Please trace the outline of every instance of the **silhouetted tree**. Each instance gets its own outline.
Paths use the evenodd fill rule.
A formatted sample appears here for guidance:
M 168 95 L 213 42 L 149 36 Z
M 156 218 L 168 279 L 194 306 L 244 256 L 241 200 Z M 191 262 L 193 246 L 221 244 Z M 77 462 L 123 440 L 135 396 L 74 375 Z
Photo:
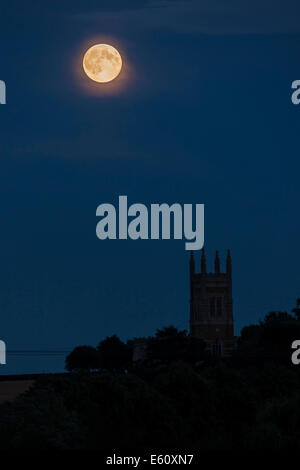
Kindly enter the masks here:
M 298 298 L 296 302 L 296 306 L 292 311 L 295 315 L 298 320 L 300 320 L 300 298 Z
M 177 328 L 172 325 L 168 326 L 161 329 L 157 329 L 156 333 L 155 334 L 155 338 L 158 339 L 182 338 L 186 338 L 187 336 L 187 332 L 188 331 L 184 330 L 179 331 Z
M 201 339 L 195 338 L 188 336 L 186 330 L 179 331 L 173 326 L 169 326 L 157 331 L 154 337 L 149 338 L 147 351 L 149 360 L 152 361 L 168 362 L 181 360 L 182 361 L 192 363 L 196 363 L 204 358 L 205 344 Z
M 132 354 L 131 347 L 120 340 L 117 335 L 112 335 L 114 336 L 108 337 L 100 342 L 97 349 L 99 354 L 101 368 L 110 371 L 123 371 L 129 367 L 132 358 Z
M 90 346 L 78 346 L 68 355 L 65 362 L 65 366 L 66 370 L 70 371 L 74 371 L 95 369 L 99 368 L 99 355 L 96 349 Z
M 241 361 L 246 363 L 251 362 L 257 363 L 257 365 L 261 364 L 265 361 L 282 362 L 290 363 L 291 349 L 292 342 L 296 339 L 300 339 L 300 320 L 299 316 L 300 308 L 300 303 L 298 298 L 296 308 L 292 310 L 293 314 L 286 312 L 277 311 L 268 313 L 263 320 L 256 325 L 251 325 L 243 328 L 241 334 L 237 354 Z

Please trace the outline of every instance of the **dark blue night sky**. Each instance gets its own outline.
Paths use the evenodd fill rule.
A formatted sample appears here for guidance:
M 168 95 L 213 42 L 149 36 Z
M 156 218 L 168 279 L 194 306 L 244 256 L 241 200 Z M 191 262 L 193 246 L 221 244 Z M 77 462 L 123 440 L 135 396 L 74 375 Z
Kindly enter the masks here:
M 172 324 L 180 328 L 188 328 L 189 311 L 188 254 L 182 241 L 100 241 L 95 236 L 97 206 L 104 202 L 117 203 L 118 195 L 128 195 L 129 203 L 205 203 L 205 246 L 210 270 L 216 248 L 224 262 L 227 248 L 231 248 L 233 265 L 234 310 L 237 334 L 244 325 L 257 321 L 269 311 L 291 309 L 300 293 L 299 212 L 300 132 L 300 107 L 291 103 L 291 82 L 300 78 L 300 7 L 297 1 L 166 1 L 86 1 L 18 2 L 13 0 L 1 5 L 0 30 L 0 78 L 7 84 L 7 104 L 0 107 L 0 200 L 1 222 L 0 275 L 0 337 L 5 340 L 9 349 L 71 348 L 79 344 L 95 345 L 106 336 L 116 333 L 123 339 L 153 334 L 157 328 Z M 86 44 L 95 43 L 104 38 L 122 52 L 128 77 L 120 88 L 106 93 L 92 93 L 83 86 L 84 77 L 78 74 L 77 63 Z M 63 367 L 63 358 L 36 359 L 27 357 L 11 357 L 1 373 L 58 370 Z

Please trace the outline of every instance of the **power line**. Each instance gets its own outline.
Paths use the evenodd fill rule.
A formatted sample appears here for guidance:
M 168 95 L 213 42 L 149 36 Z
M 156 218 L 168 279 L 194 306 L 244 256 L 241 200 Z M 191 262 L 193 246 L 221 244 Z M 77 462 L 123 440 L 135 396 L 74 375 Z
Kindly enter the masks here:
M 46 356 L 56 356 L 69 354 L 72 350 L 73 349 L 55 349 L 47 350 L 49 349 L 45 350 L 7 350 L 7 354 L 10 355 L 16 356 L 18 355 L 23 356 L 27 355 Z

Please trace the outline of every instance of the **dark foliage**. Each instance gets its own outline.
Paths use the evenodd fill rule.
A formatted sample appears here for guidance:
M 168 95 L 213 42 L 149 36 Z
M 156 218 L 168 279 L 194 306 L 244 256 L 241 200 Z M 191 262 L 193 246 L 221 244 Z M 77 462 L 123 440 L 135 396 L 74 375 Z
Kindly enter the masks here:
M 156 335 L 148 340 L 147 356 L 150 361 L 155 362 L 168 363 L 181 360 L 188 363 L 195 364 L 205 358 L 205 344 L 201 339 L 190 337 L 185 330 L 179 331 L 173 326 L 169 326 L 161 330 L 157 330 Z
M 75 371 L 96 369 L 99 368 L 99 355 L 96 349 L 90 346 L 78 346 L 67 356 L 65 368 L 69 371 Z
M 291 344 L 296 339 L 300 339 L 300 327 L 299 304 L 299 298 L 297 302 L 297 306 L 293 311 L 293 315 L 286 312 L 271 312 L 265 316 L 264 320 L 257 325 L 248 326 L 243 328 L 241 334 L 236 355 L 236 359 L 241 363 L 245 364 L 252 364 L 258 366 L 272 362 L 273 363 L 290 365 L 291 361 Z
M 150 382 L 131 374 L 100 373 L 84 374 L 71 374 L 64 377 L 45 377 L 39 380 L 31 390 L 11 404 L 1 405 L 0 410 L 0 449 L 90 449 L 137 448 L 144 449 L 155 448 L 240 449 L 275 449 L 300 448 L 300 401 L 299 397 L 300 375 L 297 368 L 277 366 L 255 370 L 239 369 L 227 364 L 205 367 L 197 372 L 190 366 L 182 362 L 177 362 L 168 366 L 163 372 L 157 371 Z
M 16 399 L 14 403 L 0 406 L 0 449 L 92 449 L 101 450 L 122 448 L 147 450 L 151 448 L 168 449 L 172 448 L 205 450 L 300 449 L 300 368 L 291 363 L 291 342 L 299 338 L 299 313 L 294 309 L 293 314 L 278 312 L 267 315 L 263 322 L 243 329 L 236 355 L 231 360 L 214 362 L 208 360 L 192 361 L 184 348 L 191 348 L 186 332 L 179 332 L 172 327 L 158 331 L 151 345 L 151 354 L 158 359 L 130 372 L 116 372 L 124 370 L 128 361 L 130 348 L 115 337 L 108 338 L 99 345 L 99 352 L 108 360 L 110 350 L 115 352 L 114 361 L 105 363 L 113 372 L 81 372 L 59 376 L 42 376 L 27 393 Z M 75 369 L 91 369 L 89 353 L 87 363 Z M 183 359 L 178 362 L 178 350 Z
M 98 349 L 100 360 L 100 367 L 105 370 L 112 371 L 122 371 L 126 370 L 130 366 L 132 355 L 131 347 L 123 342 L 115 335 L 113 335 L 100 342 L 97 349 Z

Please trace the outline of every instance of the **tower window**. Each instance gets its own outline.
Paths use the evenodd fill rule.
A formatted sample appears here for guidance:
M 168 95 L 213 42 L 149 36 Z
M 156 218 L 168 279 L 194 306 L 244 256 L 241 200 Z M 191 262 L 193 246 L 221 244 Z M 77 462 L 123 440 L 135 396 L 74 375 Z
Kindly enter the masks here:
M 222 316 L 222 297 L 219 297 L 215 300 L 217 300 L 217 306 L 216 304 L 217 311 L 217 315 L 218 317 Z
M 215 297 L 211 297 L 210 300 L 210 315 L 211 317 L 215 317 Z
M 223 298 L 221 297 L 211 297 L 209 300 L 210 316 L 213 318 L 217 317 L 221 317 L 223 313 Z
M 216 341 L 212 346 L 212 350 L 213 356 L 218 356 L 216 357 L 222 356 L 222 346 L 220 342 L 218 341 Z

